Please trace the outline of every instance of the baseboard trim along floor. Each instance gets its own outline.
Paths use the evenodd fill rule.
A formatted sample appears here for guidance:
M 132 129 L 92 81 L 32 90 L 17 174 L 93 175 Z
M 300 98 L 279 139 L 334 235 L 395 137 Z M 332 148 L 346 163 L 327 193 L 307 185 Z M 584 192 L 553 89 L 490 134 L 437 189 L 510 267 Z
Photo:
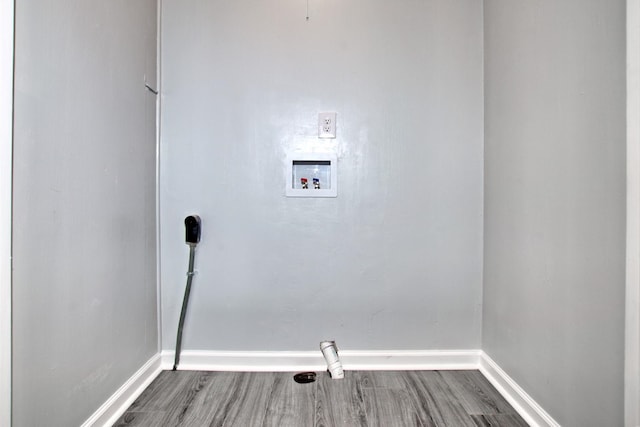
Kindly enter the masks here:
M 162 371 L 161 358 L 161 354 L 156 354 L 151 358 L 131 377 L 90 417 L 80 427 L 107 426 L 112 426 L 126 410 L 140 395 Z
M 338 353 L 346 371 L 355 370 L 479 370 L 530 425 L 537 427 L 559 427 L 558 423 L 486 354 L 480 350 L 439 350 L 367 351 L 345 350 Z M 183 351 L 178 370 L 276 372 L 326 371 L 326 365 L 320 351 L 297 352 L 223 351 Z M 151 359 L 81 426 L 111 426 L 162 370 L 169 370 L 173 368 L 174 351 L 164 351 Z
M 560 427 L 560 425 L 530 396 L 504 371 L 486 353 L 482 352 L 480 360 L 479 370 L 498 391 L 514 408 L 525 421 L 532 426 L 549 427 Z
M 289 352 L 285 351 L 262 352 L 252 351 L 241 352 L 223 351 L 183 351 L 180 358 L 179 369 L 183 370 L 268 372 L 323 371 L 328 368 L 320 350 L 312 351 Z M 443 351 L 403 350 L 373 351 L 341 350 L 339 356 L 345 370 L 457 370 L 478 369 L 481 351 L 477 350 L 447 350 Z M 162 363 L 163 369 L 172 369 L 174 361 L 174 351 L 162 351 Z

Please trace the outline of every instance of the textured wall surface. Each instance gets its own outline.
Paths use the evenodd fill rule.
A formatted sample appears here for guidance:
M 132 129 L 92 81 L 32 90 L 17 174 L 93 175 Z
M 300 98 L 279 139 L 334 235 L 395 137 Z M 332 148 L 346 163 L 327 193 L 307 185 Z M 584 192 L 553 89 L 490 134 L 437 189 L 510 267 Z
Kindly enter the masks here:
M 322 339 L 336 339 L 342 349 L 479 349 L 481 324 L 483 133 L 482 4 L 478 1 L 311 1 L 308 22 L 305 2 L 253 0 L 241 1 L 163 1 L 162 38 L 161 244 L 163 349 L 173 349 L 185 282 L 188 249 L 184 242 L 184 216 L 198 212 L 203 218 L 203 237 L 197 253 L 195 277 L 183 340 L 183 350 L 315 350 Z M 338 154 L 338 197 L 333 199 L 297 199 L 285 197 L 285 156 L 294 151 L 332 151 Z M 338 112 L 338 137 L 334 141 L 318 141 L 316 122 L 318 111 Z
M 76 426 L 81 424 L 154 354 L 158 348 L 155 229 L 155 97 L 143 88 L 145 73 L 153 84 L 156 65 L 156 1 L 149 0 L 97 2 L 69 1 L 63 4 L 37 0 L 16 4 L 16 36 L 13 247 L 13 426 Z
M 483 349 L 563 426 L 623 426 L 623 393 L 625 244 L 625 1 L 557 1 L 517 2 L 489 0 L 485 2 L 485 124 L 485 240 Z
M 13 1 L 0 0 L 0 425 L 9 425 L 11 412 L 11 272 L 11 230 L 12 152 L 13 84 L 13 46 L 14 24 L 13 15 L 14 5 Z

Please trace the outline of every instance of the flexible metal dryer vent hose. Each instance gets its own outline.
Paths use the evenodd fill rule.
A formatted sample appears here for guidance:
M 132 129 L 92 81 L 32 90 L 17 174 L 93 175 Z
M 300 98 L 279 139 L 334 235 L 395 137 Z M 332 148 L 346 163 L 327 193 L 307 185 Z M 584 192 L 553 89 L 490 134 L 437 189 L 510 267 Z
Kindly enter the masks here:
M 175 371 L 179 363 L 180 357 L 182 334 L 189 298 L 194 272 L 195 244 L 189 244 L 190 251 L 189 252 L 189 268 L 187 274 L 187 282 L 184 295 L 180 317 L 178 328 L 176 346 L 173 370 Z
M 183 328 L 188 305 L 189 298 L 194 272 L 194 267 L 195 249 L 200 239 L 200 234 L 201 224 L 200 217 L 196 215 L 185 217 L 186 237 L 186 242 L 189 247 L 189 263 L 187 275 L 187 280 L 178 327 L 173 370 L 176 370 L 180 360 L 181 345 Z

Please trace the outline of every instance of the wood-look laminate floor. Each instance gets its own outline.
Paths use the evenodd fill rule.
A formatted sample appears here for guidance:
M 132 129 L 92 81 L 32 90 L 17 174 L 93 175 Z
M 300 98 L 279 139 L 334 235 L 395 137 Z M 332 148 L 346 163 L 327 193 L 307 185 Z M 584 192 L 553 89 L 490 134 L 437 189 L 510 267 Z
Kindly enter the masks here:
M 179 371 L 163 371 L 114 425 L 119 426 L 227 426 L 250 427 L 257 426 L 300 427 L 363 426 L 397 427 L 412 426 L 483 427 L 487 426 L 506 427 L 527 427 L 526 423 L 478 371 L 346 371 L 343 380 L 332 380 L 326 372 L 319 372 L 315 383 L 303 384 L 294 383 L 292 373 L 255 373 Z

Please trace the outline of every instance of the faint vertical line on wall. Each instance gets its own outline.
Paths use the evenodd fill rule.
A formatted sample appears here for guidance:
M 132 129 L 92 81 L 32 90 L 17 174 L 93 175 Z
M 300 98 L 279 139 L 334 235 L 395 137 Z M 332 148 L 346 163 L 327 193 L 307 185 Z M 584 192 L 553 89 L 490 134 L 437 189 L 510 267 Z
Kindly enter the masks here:
M 157 16 L 156 37 L 157 41 L 156 46 L 157 51 L 156 58 L 156 82 L 158 94 L 156 97 L 156 156 L 155 160 L 156 164 L 155 174 L 156 198 L 156 261 L 157 301 L 158 353 L 162 350 L 162 307 L 161 264 L 161 222 L 160 199 L 161 195 L 160 186 L 161 172 L 160 165 L 161 111 L 163 91 L 162 90 L 162 69 L 161 65 L 162 61 L 162 35 L 162 0 L 157 0 Z
M 0 0 L 0 426 L 11 426 L 12 348 L 11 326 L 12 314 L 11 264 L 12 232 L 12 184 L 13 96 L 14 64 L 14 0 Z
M 627 219 L 626 244 L 627 248 L 626 265 L 626 287 L 625 336 L 625 426 L 630 427 L 640 426 L 640 0 L 627 0 Z
M 483 348 L 484 330 L 483 326 L 484 320 L 484 284 L 485 278 L 484 274 L 485 266 L 485 231 L 486 227 L 485 220 L 485 199 L 486 201 L 485 190 L 485 149 L 486 127 L 485 111 L 486 109 L 486 99 L 485 95 L 486 91 L 486 74 L 485 65 L 486 61 L 485 44 L 485 13 L 484 2 L 482 2 L 481 11 L 481 21 L 482 25 L 481 32 L 482 37 L 481 42 L 482 61 L 481 72 L 481 85 L 482 107 L 481 111 L 482 119 L 482 161 L 481 178 L 482 182 L 481 213 L 481 219 L 480 240 L 481 244 L 480 265 L 480 278 L 481 282 L 480 291 L 480 348 Z

